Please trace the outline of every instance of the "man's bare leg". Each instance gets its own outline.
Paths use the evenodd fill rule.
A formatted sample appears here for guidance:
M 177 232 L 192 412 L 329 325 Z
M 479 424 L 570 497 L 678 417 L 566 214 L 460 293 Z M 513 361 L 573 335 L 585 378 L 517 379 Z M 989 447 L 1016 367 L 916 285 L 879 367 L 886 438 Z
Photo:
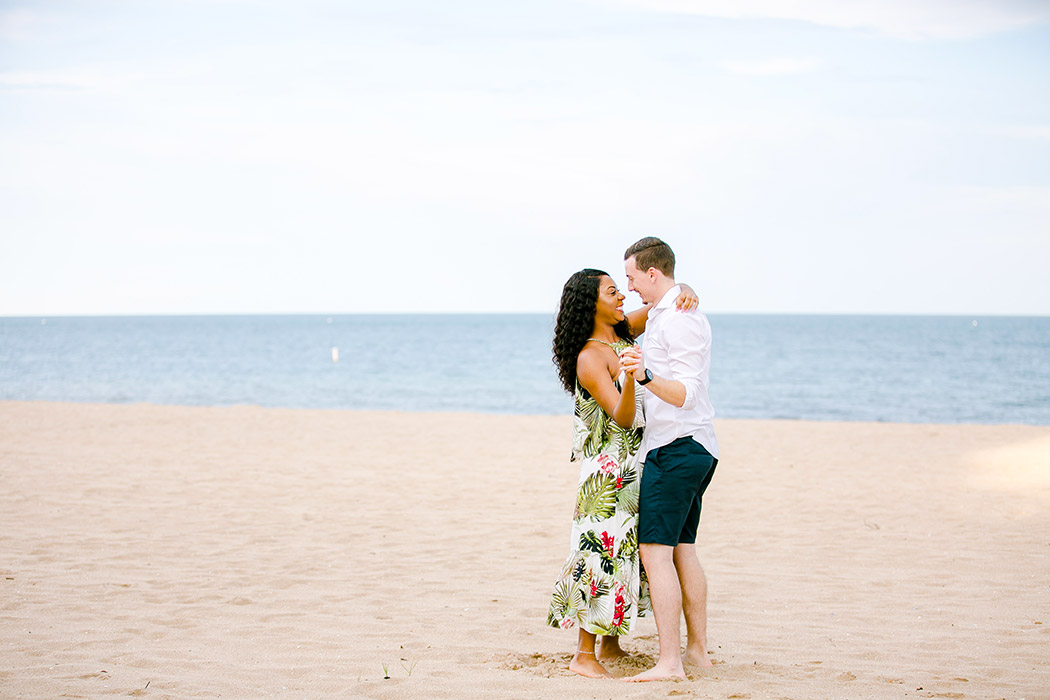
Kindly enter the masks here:
M 680 621 L 682 613 L 682 593 L 674 561 L 674 547 L 657 544 L 640 544 L 640 555 L 649 579 L 650 595 L 659 638 L 660 651 L 657 663 L 653 668 L 625 680 L 636 682 L 685 678 L 680 647 Z
M 597 653 L 597 657 L 599 661 L 608 661 L 629 656 L 620 646 L 618 636 L 602 636 L 599 649 Z
M 707 619 L 707 583 L 705 574 L 699 562 L 694 544 L 680 544 L 674 548 L 673 560 L 679 577 L 687 629 L 687 643 L 683 659 L 685 663 L 707 667 L 713 666 L 708 656 L 706 629 Z
M 577 651 L 570 663 L 569 669 L 579 675 L 592 678 L 612 678 L 611 674 L 600 664 L 595 655 L 595 635 L 580 628 L 579 633 Z

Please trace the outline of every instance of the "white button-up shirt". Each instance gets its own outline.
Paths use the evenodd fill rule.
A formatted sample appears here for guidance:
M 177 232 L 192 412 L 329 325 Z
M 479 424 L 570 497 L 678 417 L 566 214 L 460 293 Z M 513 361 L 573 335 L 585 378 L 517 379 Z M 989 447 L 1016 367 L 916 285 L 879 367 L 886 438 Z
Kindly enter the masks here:
M 713 426 L 714 410 L 708 395 L 712 335 L 709 323 L 705 315 L 699 311 L 681 312 L 674 309 L 674 303 L 681 290 L 679 286 L 675 286 L 649 311 L 642 346 L 645 367 L 657 377 L 679 381 L 685 386 L 685 401 L 681 408 L 663 401 L 650 391 L 645 393 L 645 428 L 641 454 L 646 455 L 651 450 L 668 444 L 681 437 L 692 437 L 714 457 L 718 457 L 718 445 Z

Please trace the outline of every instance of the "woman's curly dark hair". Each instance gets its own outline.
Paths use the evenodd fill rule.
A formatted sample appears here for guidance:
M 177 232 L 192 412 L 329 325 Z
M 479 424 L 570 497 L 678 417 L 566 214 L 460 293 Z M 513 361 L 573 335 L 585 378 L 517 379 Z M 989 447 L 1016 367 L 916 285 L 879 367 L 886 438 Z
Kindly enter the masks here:
M 601 276 L 609 276 L 606 272 L 595 269 L 584 269 L 573 274 L 564 285 L 557 317 L 553 342 L 553 361 L 557 368 L 559 377 L 565 390 L 571 394 L 575 394 L 578 356 L 592 334 Z M 634 339 L 625 319 L 614 326 L 615 333 L 622 339 L 630 342 Z

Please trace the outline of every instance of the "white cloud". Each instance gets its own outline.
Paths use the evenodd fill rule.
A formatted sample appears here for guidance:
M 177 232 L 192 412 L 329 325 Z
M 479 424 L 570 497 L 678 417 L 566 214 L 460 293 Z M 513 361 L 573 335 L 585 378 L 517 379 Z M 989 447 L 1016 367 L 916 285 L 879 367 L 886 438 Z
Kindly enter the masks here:
M 766 76 L 795 75 L 815 71 L 820 63 L 814 59 L 780 58 L 775 58 L 761 61 L 737 62 L 723 62 L 723 67 L 731 73 L 746 75 Z
M 868 30 L 908 39 L 955 39 L 1003 32 L 1030 25 L 1050 22 L 1050 4 L 1040 0 L 872 0 L 864 2 L 844 2 L 840 0 L 799 0 L 791 3 L 780 0 L 607 0 L 614 3 L 651 11 L 681 13 L 735 19 L 781 19 L 802 21 L 832 27 Z

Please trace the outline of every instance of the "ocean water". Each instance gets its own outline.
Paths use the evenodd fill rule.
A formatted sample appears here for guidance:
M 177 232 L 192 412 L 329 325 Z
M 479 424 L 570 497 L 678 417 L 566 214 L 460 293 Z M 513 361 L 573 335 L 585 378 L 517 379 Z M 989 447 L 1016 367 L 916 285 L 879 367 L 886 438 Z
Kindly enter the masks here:
M 558 385 L 549 350 L 554 319 L 547 315 L 368 315 L 354 316 L 276 315 L 272 316 L 208 316 L 0 318 L 0 399 L 199 405 L 232 405 L 532 414 L 569 414 L 573 403 Z M 1050 424 L 1050 317 L 985 317 L 734 315 L 709 315 L 714 335 L 710 393 L 719 417 L 941 423 Z M 332 347 L 338 347 L 339 362 L 333 362 Z

